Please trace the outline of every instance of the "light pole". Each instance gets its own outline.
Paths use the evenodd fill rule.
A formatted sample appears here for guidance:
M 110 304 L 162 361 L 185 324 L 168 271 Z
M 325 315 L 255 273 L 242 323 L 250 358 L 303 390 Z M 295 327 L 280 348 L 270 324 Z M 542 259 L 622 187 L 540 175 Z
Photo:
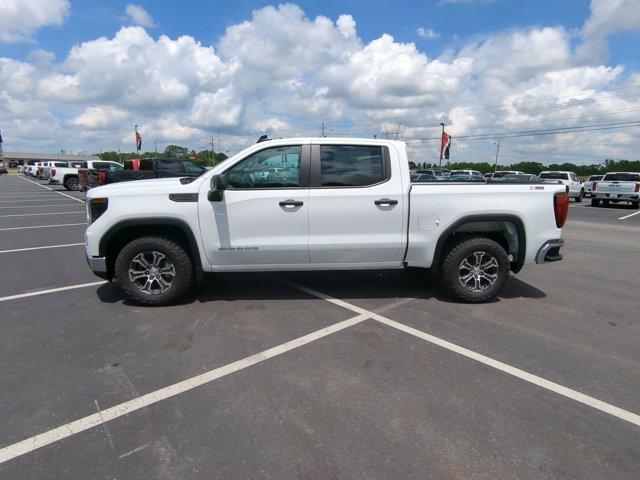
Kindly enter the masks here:
M 494 169 L 494 174 L 497 170 L 498 160 L 500 145 L 500 140 L 498 139 L 494 141 L 494 145 L 496 145 L 496 153 Z

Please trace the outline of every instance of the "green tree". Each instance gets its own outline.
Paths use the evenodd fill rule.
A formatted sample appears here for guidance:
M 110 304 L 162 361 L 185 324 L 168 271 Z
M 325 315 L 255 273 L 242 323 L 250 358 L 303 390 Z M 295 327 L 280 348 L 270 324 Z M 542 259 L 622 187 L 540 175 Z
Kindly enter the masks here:
M 164 155 L 167 157 L 179 157 L 183 158 L 188 156 L 188 152 L 189 152 L 188 148 L 176 145 L 168 145 L 165 149 Z

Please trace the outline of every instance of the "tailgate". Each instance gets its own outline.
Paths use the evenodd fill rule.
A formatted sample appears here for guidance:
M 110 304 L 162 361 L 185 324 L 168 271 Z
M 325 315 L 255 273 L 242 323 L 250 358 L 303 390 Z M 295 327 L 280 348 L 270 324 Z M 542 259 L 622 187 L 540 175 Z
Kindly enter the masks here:
M 631 193 L 635 192 L 636 182 L 631 182 L 613 181 L 611 182 L 600 182 L 597 184 L 596 191 L 600 193 L 611 193 L 622 194 Z

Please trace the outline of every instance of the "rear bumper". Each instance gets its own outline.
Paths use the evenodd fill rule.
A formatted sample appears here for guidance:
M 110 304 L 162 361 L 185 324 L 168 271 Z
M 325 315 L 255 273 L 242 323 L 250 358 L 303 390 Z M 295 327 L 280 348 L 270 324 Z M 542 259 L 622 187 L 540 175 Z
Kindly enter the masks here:
M 626 193 L 622 194 L 614 193 L 595 193 L 595 197 L 600 200 L 608 200 L 631 201 L 638 201 L 640 198 L 640 194 L 636 193 Z
M 564 239 L 554 239 L 547 241 L 541 246 L 536 255 L 536 263 L 539 264 L 553 262 L 562 260 L 562 256 L 559 252 L 564 244 Z

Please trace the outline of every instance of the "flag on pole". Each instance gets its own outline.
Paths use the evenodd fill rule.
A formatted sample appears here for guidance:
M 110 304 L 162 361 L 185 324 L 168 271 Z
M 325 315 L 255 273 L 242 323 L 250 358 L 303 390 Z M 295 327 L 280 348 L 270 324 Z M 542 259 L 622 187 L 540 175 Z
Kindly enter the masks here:
M 443 130 L 442 135 L 441 141 L 440 160 L 444 159 L 443 158 L 448 160 L 450 157 L 450 148 L 452 137 Z
M 139 151 L 142 149 L 142 138 L 138 131 L 138 127 L 139 126 L 135 125 L 135 138 L 136 150 Z

